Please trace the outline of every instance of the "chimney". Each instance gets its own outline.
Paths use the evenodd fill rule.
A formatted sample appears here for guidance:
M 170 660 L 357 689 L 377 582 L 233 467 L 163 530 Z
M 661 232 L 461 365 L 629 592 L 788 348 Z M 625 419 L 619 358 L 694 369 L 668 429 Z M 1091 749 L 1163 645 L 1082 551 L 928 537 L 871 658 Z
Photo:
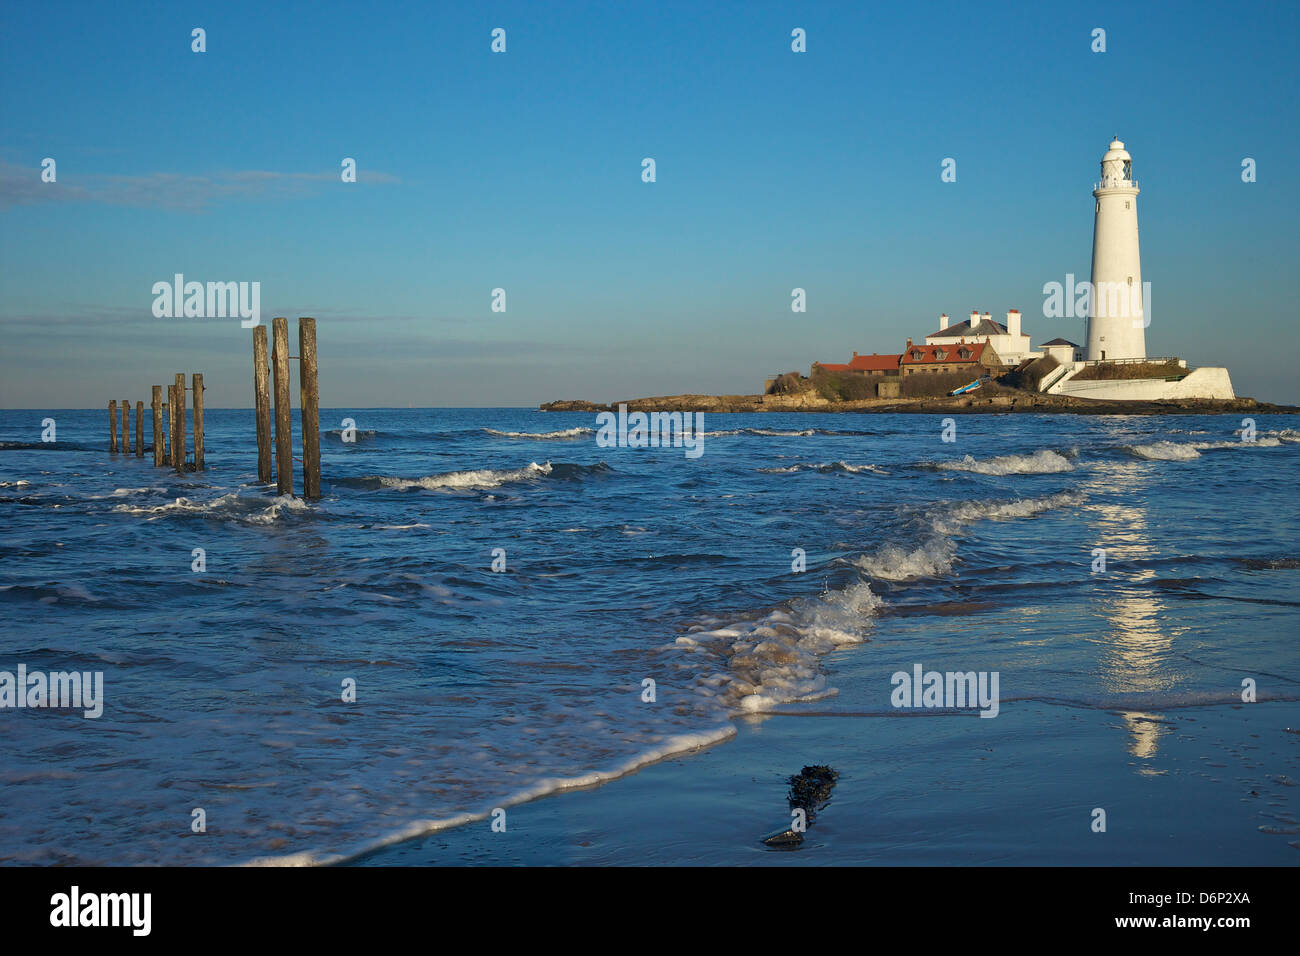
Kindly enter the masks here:
M 1007 312 L 1007 320 L 1006 324 L 1009 336 L 1021 336 L 1021 316 L 1018 310 L 1013 309 Z
M 979 319 L 979 312 L 976 310 L 972 310 L 970 314 L 969 321 L 972 330 L 978 325 Z
M 947 329 L 949 325 L 949 316 L 945 313 L 940 315 L 940 321 L 939 328 L 941 331 Z
M 909 337 L 906 344 L 909 349 L 913 346 L 913 342 L 912 338 Z
M 856 350 L 854 350 L 853 353 L 853 357 L 856 358 L 858 357 L 858 354 Z
M 987 323 L 991 322 L 991 314 L 987 312 L 983 313 L 983 321 Z

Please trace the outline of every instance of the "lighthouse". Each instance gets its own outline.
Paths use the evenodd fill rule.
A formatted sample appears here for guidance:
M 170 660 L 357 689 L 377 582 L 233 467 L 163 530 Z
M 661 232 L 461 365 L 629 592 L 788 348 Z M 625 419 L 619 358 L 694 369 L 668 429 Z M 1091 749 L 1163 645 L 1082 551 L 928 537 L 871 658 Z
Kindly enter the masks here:
M 1140 265 L 1137 213 L 1138 184 L 1132 177 L 1132 160 L 1123 143 L 1115 138 L 1101 160 L 1101 177 L 1094 189 L 1095 213 L 1091 279 L 1092 291 L 1087 320 L 1087 360 L 1094 361 L 1146 358 L 1145 329 L 1147 324 Z

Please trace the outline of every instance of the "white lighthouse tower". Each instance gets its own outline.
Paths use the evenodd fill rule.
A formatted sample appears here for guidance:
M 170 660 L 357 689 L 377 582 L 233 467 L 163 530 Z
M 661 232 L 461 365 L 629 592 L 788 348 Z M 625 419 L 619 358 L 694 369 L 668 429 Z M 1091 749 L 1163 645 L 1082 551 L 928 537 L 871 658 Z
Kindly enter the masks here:
M 1123 143 L 1115 138 L 1101 160 L 1101 177 L 1093 192 L 1096 201 L 1091 275 L 1092 289 L 1087 326 L 1087 359 L 1091 361 L 1145 358 L 1145 305 L 1143 301 L 1137 218 L 1138 184 L 1132 177 L 1132 160 Z

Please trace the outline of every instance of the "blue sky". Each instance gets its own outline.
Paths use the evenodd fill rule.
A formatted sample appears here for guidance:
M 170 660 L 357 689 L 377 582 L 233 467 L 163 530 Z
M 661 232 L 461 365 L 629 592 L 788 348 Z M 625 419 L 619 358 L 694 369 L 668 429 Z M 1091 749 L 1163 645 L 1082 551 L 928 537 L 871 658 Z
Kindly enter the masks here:
M 530 405 L 556 398 L 612 399 L 682 392 L 753 393 L 770 374 L 870 351 L 891 351 L 937 327 L 937 314 L 1020 309 L 1035 343 L 1060 335 L 1082 342 L 1081 321 L 1042 318 L 1043 283 L 1090 273 L 1092 187 L 1111 136 L 1125 140 L 1139 181 L 1143 277 L 1153 284 L 1148 352 L 1229 367 L 1239 394 L 1300 403 L 1294 330 L 1300 279 L 1297 76 L 1300 17 L 1296 4 L 765 4 L 761 3 L 159 4 L 4 4 L 0 23 L 0 407 L 96 407 L 187 371 L 203 371 L 211 407 L 251 404 L 251 333 L 232 319 L 154 319 L 152 285 L 182 272 L 189 281 L 260 281 L 263 315 L 317 316 L 323 406 Z M 342 158 L 356 158 L 359 182 L 340 181 Z M 807 290 L 807 314 L 790 312 L 793 287 Z M 507 53 L 490 53 L 492 28 L 506 29 Z M 39 181 L 44 157 L 57 160 L 57 183 Z M 807 53 L 790 51 L 792 28 L 807 30 Z M 1242 158 L 1256 159 L 1258 182 L 1241 182 Z M 957 160 L 957 182 L 940 182 L 943 158 Z M 656 159 L 657 182 L 641 182 L 642 158 Z M 206 30 L 207 52 L 191 52 L 192 28 Z M 1106 53 L 1090 50 L 1095 27 L 1106 29 Z M 506 289 L 506 313 L 490 311 L 496 287 Z

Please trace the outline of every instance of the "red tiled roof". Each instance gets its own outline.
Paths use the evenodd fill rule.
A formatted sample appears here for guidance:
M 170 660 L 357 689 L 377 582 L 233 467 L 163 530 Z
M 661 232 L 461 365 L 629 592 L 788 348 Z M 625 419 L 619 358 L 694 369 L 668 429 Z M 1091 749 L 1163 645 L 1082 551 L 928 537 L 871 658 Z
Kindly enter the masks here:
M 849 371 L 850 366 L 846 364 L 817 363 L 819 367 L 826 371 L 835 372 L 842 372 Z
M 986 347 L 986 343 L 955 343 L 936 345 L 914 345 L 902 354 L 901 364 L 962 363 L 979 361 L 982 353 Z M 969 350 L 969 356 L 965 358 L 961 357 L 959 349 Z M 940 352 L 945 353 L 943 358 L 937 357 Z
M 877 371 L 893 369 L 897 369 L 900 363 L 901 354 L 881 355 L 872 353 L 872 355 L 855 355 L 848 365 L 851 369 L 861 371 Z

